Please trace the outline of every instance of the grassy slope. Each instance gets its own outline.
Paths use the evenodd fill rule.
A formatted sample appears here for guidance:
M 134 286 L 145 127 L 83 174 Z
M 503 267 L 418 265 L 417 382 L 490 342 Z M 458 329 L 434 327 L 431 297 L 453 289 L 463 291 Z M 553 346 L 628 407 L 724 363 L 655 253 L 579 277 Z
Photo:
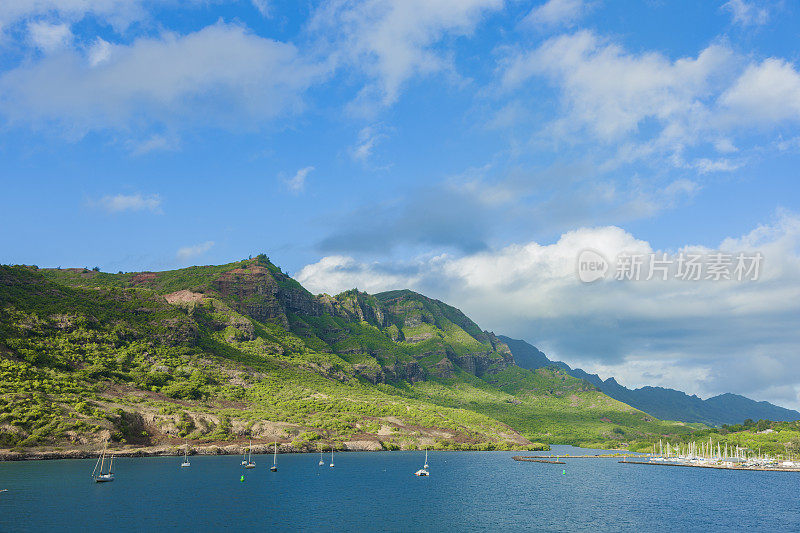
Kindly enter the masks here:
M 189 288 L 215 297 L 210 282 L 221 273 L 247 265 L 245 261 L 220 266 L 196 267 L 146 276 L 139 274 L 107 274 L 67 270 L 34 271 L 0 266 L 0 445 L 31 445 L 58 442 L 104 431 L 130 442 L 152 442 L 169 435 L 220 441 L 255 431 L 262 420 L 291 424 L 283 438 L 303 442 L 367 437 L 380 440 L 385 447 L 420 445 L 434 437 L 439 446 L 495 446 L 509 438 L 509 425 L 533 441 L 621 444 L 686 433 L 687 425 L 657 421 L 588 387 L 586 383 L 552 370 L 528 371 L 514 367 L 479 378 L 456 367 L 452 378 L 374 385 L 357 376 L 353 365 L 385 365 L 408 360 L 435 366 L 445 350 L 457 355 L 479 352 L 496 357 L 480 329 L 458 310 L 408 291 L 379 294 L 370 301 L 394 302 L 389 327 L 335 317 L 296 317 L 313 330 L 313 335 L 300 337 L 274 324 L 259 322 L 234 312 L 225 302 L 213 297 L 198 305 L 177 308 L 156 295 Z M 391 340 L 399 331 L 406 340 L 422 332 L 433 335 L 423 341 Z M 426 317 L 421 324 L 407 325 L 410 312 Z M 147 425 L 131 414 L 144 412 L 155 421 Z M 298 287 L 294 280 L 279 277 L 282 283 Z
M 488 415 L 513 427 L 529 439 L 544 443 L 589 444 L 606 447 L 619 447 L 622 443 L 636 447 L 665 435 L 682 435 L 700 426 L 668 421 L 661 421 L 606 396 L 584 382 L 576 379 L 555 368 L 540 369 L 534 372 L 515 367 L 510 367 L 496 374 L 479 379 L 468 375 L 456 380 L 442 380 L 415 384 L 415 388 L 444 405 L 465 408 Z

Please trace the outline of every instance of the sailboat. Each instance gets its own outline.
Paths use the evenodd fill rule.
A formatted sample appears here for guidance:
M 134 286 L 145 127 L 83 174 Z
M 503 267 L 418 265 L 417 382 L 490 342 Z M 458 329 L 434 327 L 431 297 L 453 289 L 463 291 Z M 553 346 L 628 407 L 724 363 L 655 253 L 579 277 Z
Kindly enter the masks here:
M 427 452 L 427 448 L 426 451 L 424 467 L 413 474 L 420 477 L 424 477 L 429 476 L 429 473 L 427 469 L 428 467 L 428 463 L 427 461 L 428 457 Z
M 113 466 L 113 455 L 111 456 L 108 471 L 103 473 L 106 454 L 106 447 L 104 444 L 104 447 L 92 473 L 93 480 L 98 483 L 114 481 Z M 99 467 L 99 473 L 98 470 L 98 465 Z
M 250 444 L 248 450 L 248 456 L 247 461 L 244 465 L 246 469 L 251 469 L 255 468 L 256 464 L 252 460 L 251 452 L 252 446 L 252 441 L 250 441 Z
M 277 472 L 277 446 L 277 442 L 275 442 L 274 445 L 274 457 L 273 464 L 270 469 L 271 472 Z
M 318 464 L 319 466 L 323 466 L 324 465 L 323 452 L 321 448 L 320 450 L 320 460 Z
M 333 444 L 331 447 L 331 462 L 329 466 L 332 468 L 334 467 L 333 455 L 334 451 Z
M 188 459 L 188 444 L 185 443 L 185 452 L 183 461 L 180 466 L 183 468 L 188 467 L 190 467 L 190 463 Z

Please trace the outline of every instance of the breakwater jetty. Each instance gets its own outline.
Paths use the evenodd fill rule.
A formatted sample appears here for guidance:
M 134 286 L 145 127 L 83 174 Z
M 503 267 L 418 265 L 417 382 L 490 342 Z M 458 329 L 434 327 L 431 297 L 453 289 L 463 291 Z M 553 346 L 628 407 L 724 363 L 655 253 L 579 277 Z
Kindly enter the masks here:
M 563 461 L 561 461 L 556 458 L 527 457 L 521 456 L 515 456 L 512 458 L 516 461 L 529 462 L 534 462 L 556 464 L 567 464 Z
M 547 462 L 551 462 L 545 460 L 552 459 L 558 460 L 565 459 L 580 459 L 603 458 L 618 458 L 631 457 L 630 453 L 628 455 L 621 453 L 612 453 L 610 454 L 597 454 L 575 455 L 546 455 L 524 456 L 513 456 L 512 459 L 516 461 Z M 646 458 L 650 455 L 638 455 L 637 458 Z

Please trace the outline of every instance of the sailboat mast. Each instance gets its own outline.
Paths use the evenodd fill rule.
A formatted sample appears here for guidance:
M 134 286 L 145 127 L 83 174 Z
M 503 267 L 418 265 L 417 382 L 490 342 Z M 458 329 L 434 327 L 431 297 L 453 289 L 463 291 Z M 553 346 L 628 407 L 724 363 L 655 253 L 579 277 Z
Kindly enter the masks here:
M 97 469 L 101 462 L 102 455 L 102 451 L 100 457 L 99 455 L 93 470 L 92 475 L 94 477 L 96 473 Z

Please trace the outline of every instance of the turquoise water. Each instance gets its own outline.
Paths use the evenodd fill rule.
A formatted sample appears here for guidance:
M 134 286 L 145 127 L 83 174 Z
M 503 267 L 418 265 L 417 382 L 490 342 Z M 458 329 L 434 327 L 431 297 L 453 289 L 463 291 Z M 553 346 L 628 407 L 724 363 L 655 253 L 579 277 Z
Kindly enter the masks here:
M 317 466 L 319 455 L 280 455 L 278 473 L 269 472 L 272 456 L 254 456 L 258 468 L 244 471 L 237 456 L 191 457 L 191 468 L 179 468 L 181 458 L 134 458 L 115 461 L 117 478 L 113 483 L 95 484 L 89 478 L 95 460 L 32 461 L 0 463 L 0 492 L 0 531 L 260 531 L 293 530 L 318 531 L 637 531 L 672 530 L 711 531 L 800 531 L 800 474 L 777 472 L 747 472 L 618 464 L 617 459 L 573 459 L 565 465 L 514 462 L 508 452 L 429 452 L 430 478 L 418 478 L 412 474 L 425 462 L 423 452 L 337 453 L 334 468 Z M 579 448 L 553 447 L 559 453 L 580 453 Z

